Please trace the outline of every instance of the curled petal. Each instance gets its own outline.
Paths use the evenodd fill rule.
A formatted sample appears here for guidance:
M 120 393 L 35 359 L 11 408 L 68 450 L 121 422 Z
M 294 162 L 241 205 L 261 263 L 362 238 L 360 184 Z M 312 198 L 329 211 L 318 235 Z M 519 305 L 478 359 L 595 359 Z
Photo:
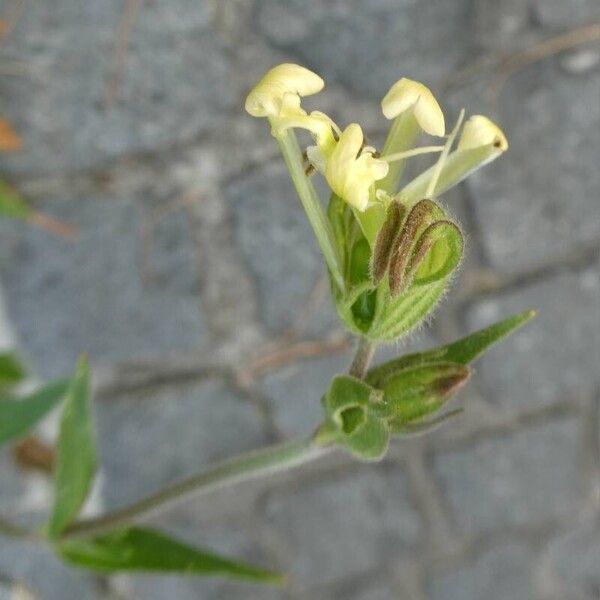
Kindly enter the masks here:
M 324 87 L 324 82 L 321 77 L 304 67 L 294 64 L 284 63 L 269 70 L 249 93 L 246 99 L 245 106 L 247 112 L 251 115 L 257 117 L 277 116 L 280 112 L 285 95 L 290 94 L 300 97 L 307 96 L 317 93 Z
M 445 132 L 445 122 L 443 113 L 437 101 L 431 91 L 424 84 L 406 78 L 402 78 L 392 86 L 383 99 L 381 104 L 383 113 L 386 118 L 392 119 L 412 107 L 417 121 L 424 131 L 435 136 L 443 136 Z
M 483 146 L 492 145 L 502 151 L 508 150 L 508 142 L 502 130 L 493 122 L 487 117 L 480 115 L 474 115 L 466 122 L 460 139 L 458 145 L 458 150 L 477 148 Z
M 385 177 L 388 171 L 388 164 L 384 161 L 373 157 L 371 152 L 362 151 L 363 139 L 363 132 L 358 124 L 350 124 L 342 133 L 328 160 L 325 174 L 330 187 L 335 193 L 357 209 L 363 211 L 367 208 L 374 182 Z

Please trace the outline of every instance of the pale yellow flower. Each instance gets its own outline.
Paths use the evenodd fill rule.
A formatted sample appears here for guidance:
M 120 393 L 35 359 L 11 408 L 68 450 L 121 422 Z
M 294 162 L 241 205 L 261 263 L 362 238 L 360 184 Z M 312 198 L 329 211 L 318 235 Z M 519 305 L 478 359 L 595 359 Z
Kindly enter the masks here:
M 279 116 L 285 97 L 289 95 L 298 98 L 315 94 L 322 90 L 324 86 L 324 80 L 316 74 L 302 66 L 288 63 L 283 63 L 269 70 L 249 93 L 246 99 L 245 106 L 247 112 L 251 115 L 257 117 L 275 117 Z
M 393 85 L 383 99 L 381 105 L 384 116 L 389 119 L 393 119 L 411 107 L 414 111 L 414 115 L 420 127 L 426 132 L 432 135 L 442 137 L 445 133 L 445 122 L 443 113 L 437 101 L 431 91 L 424 84 L 403 77 Z
M 373 157 L 371 148 L 363 148 L 363 133 L 361 127 L 354 123 L 349 125 L 342 133 L 327 161 L 325 172 L 326 180 L 333 191 L 340 197 L 360 211 L 364 211 L 368 206 L 375 181 L 382 179 L 386 176 L 389 168 L 385 161 Z
M 502 152 L 508 150 L 508 142 L 502 130 L 493 122 L 487 117 L 480 115 L 474 115 L 466 122 L 460 139 L 457 148 L 461 150 L 471 149 L 492 144 Z

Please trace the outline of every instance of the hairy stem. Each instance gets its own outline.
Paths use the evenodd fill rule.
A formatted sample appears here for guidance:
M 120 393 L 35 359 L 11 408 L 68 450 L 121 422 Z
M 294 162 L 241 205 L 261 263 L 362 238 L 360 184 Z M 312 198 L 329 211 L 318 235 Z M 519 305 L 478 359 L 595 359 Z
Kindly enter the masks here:
M 329 448 L 317 445 L 311 438 L 292 441 L 247 453 L 213 466 L 201 473 L 159 491 L 130 505 L 98 517 L 80 520 L 68 527 L 62 538 L 86 537 L 103 533 L 126 526 L 136 521 L 144 520 L 170 509 L 182 502 L 231 485 L 292 468 L 314 460 L 328 452 Z
M 349 370 L 349 374 L 360 379 L 364 379 L 374 354 L 376 347 L 375 343 L 371 342 L 367 338 L 361 337 L 358 342 L 358 346 Z
M 109 532 L 149 518 L 172 508 L 182 502 L 238 483 L 290 469 L 315 460 L 332 451 L 334 447 L 317 443 L 314 438 L 310 437 L 286 442 L 246 453 L 209 467 L 202 472 L 187 479 L 164 488 L 134 503 L 99 516 L 79 520 L 70 525 L 62 535 L 60 539 L 84 538 Z M 376 345 L 361 337 L 349 373 L 361 379 L 366 375 Z M 39 538 L 38 534 L 21 528 L 0 517 L 0 533 L 11 537 L 26 538 Z

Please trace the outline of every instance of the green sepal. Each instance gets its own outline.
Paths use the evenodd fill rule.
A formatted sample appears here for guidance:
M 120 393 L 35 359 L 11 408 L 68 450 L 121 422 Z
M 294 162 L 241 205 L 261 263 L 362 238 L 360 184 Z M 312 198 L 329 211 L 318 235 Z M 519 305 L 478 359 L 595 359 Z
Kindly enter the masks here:
M 76 540 L 67 540 L 55 544 L 56 553 L 66 562 L 74 566 L 103 573 L 126 572 L 143 572 L 176 573 L 184 575 L 218 576 L 276 584 L 281 584 L 286 580 L 282 575 L 220 556 L 200 548 L 193 547 L 153 529 L 137 527 L 130 527 L 90 539 Z
M 388 423 L 391 434 L 397 438 L 404 438 L 421 436 L 433 432 L 439 428 L 452 418 L 456 417 L 464 412 L 464 408 L 457 408 L 441 415 L 428 419 L 407 424 L 400 420 L 391 419 Z
M 441 362 L 451 362 L 466 365 L 470 364 L 496 343 L 531 320 L 537 314 L 533 309 L 509 317 L 495 324 L 467 336 L 450 344 L 427 351 L 405 355 L 371 369 L 367 375 L 366 380 L 370 385 L 380 388 L 384 385 L 387 378 L 400 370 L 408 367 Z
M 480 147 L 469 149 L 455 150 L 448 155 L 432 195 L 438 197 L 462 181 L 475 171 L 501 155 L 502 151 L 494 144 L 489 144 Z M 415 178 L 400 191 L 398 197 L 410 207 L 425 195 L 436 167 L 435 164 Z
M 389 431 L 386 421 L 381 415 L 383 408 L 383 393 L 360 380 L 349 375 L 337 375 L 332 381 L 328 391 L 324 398 L 324 404 L 327 416 L 325 422 L 316 434 L 316 443 L 336 443 L 343 446 L 359 459 L 366 460 L 378 460 L 386 453 L 389 441 Z
M 390 412 L 391 419 L 397 424 L 409 424 L 422 419 L 440 410 L 448 400 L 470 378 L 470 371 L 468 367 L 455 363 L 434 363 L 401 369 L 388 377 L 382 387 L 385 405 Z

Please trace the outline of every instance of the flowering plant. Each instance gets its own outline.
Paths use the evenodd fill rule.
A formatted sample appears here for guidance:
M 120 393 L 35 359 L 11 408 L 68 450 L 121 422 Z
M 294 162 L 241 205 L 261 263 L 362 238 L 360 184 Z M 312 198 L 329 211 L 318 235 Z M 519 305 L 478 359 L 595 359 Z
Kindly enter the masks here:
M 90 408 L 90 377 L 87 359 L 82 358 L 72 380 L 52 383 L 27 396 L 16 398 L 13 391 L 25 374 L 14 354 L 0 354 L 0 444 L 23 434 L 62 400 L 63 408 L 58 440 L 54 503 L 46 524 L 31 530 L 0 518 L 0 531 L 12 536 L 34 538 L 49 544 L 68 564 L 104 572 L 145 570 L 220 575 L 273 582 L 282 580 L 278 574 L 217 556 L 205 550 L 190 547 L 154 529 L 134 524 L 192 494 L 199 494 L 316 459 L 339 447 L 361 460 L 381 460 L 392 438 L 430 431 L 457 414 L 459 410 L 443 411 L 449 399 L 471 376 L 470 364 L 493 344 L 528 321 L 534 312 L 522 312 L 448 345 L 423 352 L 405 355 L 370 369 L 370 363 L 377 344 L 396 341 L 421 324 L 442 300 L 460 263 L 464 244 L 460 227 L 439 197 L 478 169 L 502 155 L 509 148 L 503 132 L 485 116 L 474 115 L 464 123 L 464 109 L 447 135 L 444 113 L 431 91 L 424 84 L 404 78 L 393 85 L 381 102 L 382 113 L 392 123 L 381 151 L 367 143 L 360 124 L 351 123 L 342 128 L 321 111 L 306 112 L 301 105 L 302 98 L 320 92 L 325 84 L 318 75 L 299 65 L 282 64 L 268 71 L 247 96 L 246 109 L 250 115 L 267 119 L 321 250 L 329 276 L 332 298 L 340 319 L 359 342 L 348 373 L 334 375 L 322 398 L 324 415 L 320 427 L 307 439 L 294 440 L 235 457 L 120 509 L 87 519 L 79 516 L 96 474 L 96 455 Z M 438 155 L 432 166 L 407 183 L 401 180 L 408 159 L 423 154 Z M 323 176 L 332 193 L 325 207 L 312 184 L 312 176 Z M 297 128 L 308 132 L 314 142 L 302 150 L 295 135 Z M 421 133 L 442 139 L 438 144 L 416 146 Z

